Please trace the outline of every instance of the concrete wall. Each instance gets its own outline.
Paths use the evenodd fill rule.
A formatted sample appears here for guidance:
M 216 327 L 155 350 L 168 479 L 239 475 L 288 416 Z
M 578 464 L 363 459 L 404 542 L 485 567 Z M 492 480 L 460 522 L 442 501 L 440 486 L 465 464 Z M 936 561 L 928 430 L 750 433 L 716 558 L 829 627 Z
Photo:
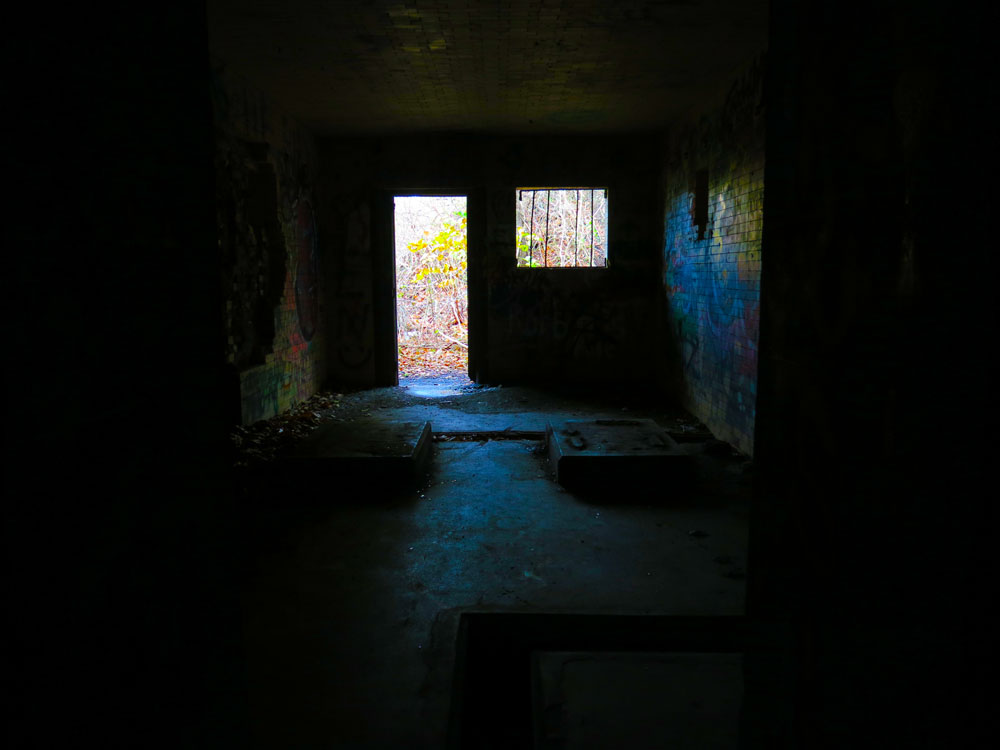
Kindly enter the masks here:
M 995 631 L 986 613 L 996 588 L 987 551 L 995 547 L 994 473 L 995 381 L 989 364 L 995 312 L 993 245 L 985 215 L 994 188 L 996 99 L 984 95 L 982 72 L 993 56 L 992 31 L 985 12 L 919 3 L 873 3 L 861 8 L 830 1 L 811 5 L 778 0 L 772 3 L 767 73 L 767 160 L 755 470 L 748 573 L 748 614 L 757 619 L 787 618 L 796 628 L 795 717 L 785 742 L 761 742 L 759 747 L 853 747 L 862 736 L 867 744 L 906 747 L 985 746 L 993 732 L 991 699 L 977 687 L 990 679 Z M 767 694 L 765 673 L 748 672 L 747 695 Z
M 238 405 L 234 406 L 234 421 L 249 423 L 275 415 L 308 398 L 320 388 L 326 378 L 326 324 L 321 266 L 323 238 L 317 215 L 319 197 L 316 192 L 317 149 L 310 134 L 271 105 L 268 99 L 218 63 L 213 66 L 212 86 L 216 133 L 217 208 L 226 324 L 225 355 L 238 380 Z
M 682 393 L 685 405 L 720 437 L 747 454 L 752 454 L 755 417 L 764 182 L 763 57 L 737 79 L 722 105 L 714 112 L 673 127 L 665 138 L 663 276 L 667 305 L 665 335 L 676 351 L 666 379 Z
M 469 204 L 470 232 L 478 231 L 478 241 L 470 237 L 470 277 L 476 264 L 482 269 L 485 310 L 481 331 L 488 367 L 480 370 L 490 382 L 649 382 L 653 368 L 648 352 L 651 320 L 655 320 L 657 251 L 655 139 L 649 137 L 607 138 L 488 138 L 458 136 L 392 139 L 332 140 L 321 142 L 334 228 L 330 237 L 337 262 L 331 296 L 330 329 L 335 332 L 330 369 L 335 379 L 369 385 L 373 377 L 372 236 L 381 232 L 371 198 L 373 190 L 450 189 L 478 192 L 483 205 Z M 609 190 L 609 223 L 610 265 L 608 269 L 519 269 L 515 267 L 515 188 L 543 186 L 606 186 Z M 391 290 L 381 286 L 374 293 L 390 296 Z
M 213 135 L 204 4 L 183 2 L 161 5 L 22 7 L 8 48 L 21 65 L 8 94 L 32 111 L 13 122 L 8 176 L 18 185 L 5 238 L 9 252 L 4 278 L 7 402 L 4 423 L 5 682 L 14 688 L 7 699 L 4 738 L 11 747 L 67 747 L 98 737 L 105 747 L 247 746 L 241 679 L 238 525 L 230 494 L 223 325 L 214 206 Z

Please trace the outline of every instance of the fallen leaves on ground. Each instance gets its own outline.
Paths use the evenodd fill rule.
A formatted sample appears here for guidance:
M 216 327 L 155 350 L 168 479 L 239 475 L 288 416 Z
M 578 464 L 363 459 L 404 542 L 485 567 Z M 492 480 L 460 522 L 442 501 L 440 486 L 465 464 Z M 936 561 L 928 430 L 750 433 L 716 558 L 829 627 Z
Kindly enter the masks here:
M 243 468 L 269 462 L 284 449 L 307 436 L 323 423 L 337 419 L 343 393 L 322 392 L 293 407 L 288 411 L 250 425 L 240 425 L 233 428 L 230 438 L 234 447 L 234 467 Z M 428 346 L 400 346 L 399 351 L 399 376 L 404 377 L 437 376 L 445 374 L 466 374 L 468 366 L 467 349 L 445 341 L 440 347 Z
M 399 373 L 400 377 L 432 376 L 444 374 L 466 374 L 468 369 L 468 350 L 453 343 L 438 347 L 401 345 L 398 351 Z
M 332 419 L 342 397 L 340 393 L 324 392 L 316 395 L 290 409 L 267 420 L 262 420 L 250 425 L 239 425 L 233 428 L 230 437 L 235 450 L 234 465 L 238 468 L 270 461 L 283 448 L 305 437 L 321 424 Z

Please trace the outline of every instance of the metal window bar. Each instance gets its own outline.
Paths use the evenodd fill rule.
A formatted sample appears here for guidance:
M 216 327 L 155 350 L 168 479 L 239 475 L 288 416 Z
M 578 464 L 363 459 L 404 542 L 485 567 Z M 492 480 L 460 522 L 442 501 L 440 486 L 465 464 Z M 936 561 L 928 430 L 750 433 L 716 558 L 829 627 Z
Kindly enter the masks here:
M 528 268 L 532 267 L 532 254 L 534 241 L 533 226 L 534 219 L 535 199 L 536 191 L 532 191 L 532 202 L 531 211 L 530 228 L 528 241 L 529 247 L 529 261 Z
M 592 237 L 591 238 L 590 267 L 593 267 L 594 238 L 594 191 L 591 187 L 590 196 L 591 199 L 590 203 L 591 215 L 590 220 Z
M 554 190 L 563 194 L 574 193 L 574 224 L 572 232 L 574 248 L 574 256 L 573 267 L 595 267 L 595 261 L 602 262 L 603 267 L 607 267 L 606 248 L 601 251 L 605 253 L 603 260 L 596 254 L 597 227 L 595 221 L 598 213 L 596 209 L 596 188 Z M 539 267 L 550 267 L 549 254 L 553 216 L 551 210 L 551 188 L 530 189 L 531 201 L 528 240 L 528 267 L 534 267 L 534 246 L 539 243 L 542 253 L 542 262 Z M 581 264 L 579 256 L 580 246 L 580 235 L 579 228 L 581 194 L 589 191 L 590 195 L 590 228 L 591 236 L 588 263 Z M 557 239 L 556 255 L 551 266 L 561 266 L 565 257 L 565 265 L 569 267 L 568 258 L 568 205 L 561 201 L 557 206 L 556 218 L 561 233 Z M 545 226 L 542 236 L 536 236 L 534 232 L 535 219 L 538 218 L 541 229 L 541 218 L 536 216 L 536 210 L 540 211 L 541 206 L 536 206 L 536 195 L 542 191 L 546 192 Z M 523 190 L 518 190 L 518 202 L 523 204 Z M 604 200 L 607 200 L 607 190 L 603 189 Z M 602 224 L 602 244 L 604 229 Z
M 579 205 L 580 191 L 576 189 L 575 202 L 576 215 L 575 219 L 574 236 L 575 245 L 574 252 L 574 267 L 578 267 L 579 233 Z
M 546 214 L 546 220 L 544 241 L 543 248 L 543 266 L 548 267 L 548 251 L 549 235 L 548 237 L 549 229 L 549 210 L 551 198 L 551 191 L 547 189 Z

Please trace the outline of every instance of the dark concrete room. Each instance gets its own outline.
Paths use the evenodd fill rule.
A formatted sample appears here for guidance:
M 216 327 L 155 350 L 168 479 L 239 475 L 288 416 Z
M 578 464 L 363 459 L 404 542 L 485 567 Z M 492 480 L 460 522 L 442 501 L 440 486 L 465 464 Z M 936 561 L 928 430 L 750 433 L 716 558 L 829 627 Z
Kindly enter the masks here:
M 989 201 L 996 105 L 986 93 L 986 18 L 935 2 L 812 3 L 721 0 L 379 0 L 323 3 L 210 0 L 31 13 L 12 27 L 13 176 L 17 185 L 4 296 L 9 347 L 6 494 L 8 746 L 478 749 L 979 747 L 992 732 L 984 683 L 992 676 L 990 445 Z

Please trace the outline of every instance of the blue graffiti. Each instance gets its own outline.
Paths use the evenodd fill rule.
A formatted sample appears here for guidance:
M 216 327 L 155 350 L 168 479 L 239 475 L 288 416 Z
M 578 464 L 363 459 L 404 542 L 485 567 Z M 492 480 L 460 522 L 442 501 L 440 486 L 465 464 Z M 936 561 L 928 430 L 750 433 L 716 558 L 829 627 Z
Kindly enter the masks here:
M 751 450 L 755 415 L 757 347 L 759 308 L 760 211 L 757 205 L 746 198 L 751 191 L 735 196 L 724 186 L 713 193 L 714 203 L 703 239 L 699 239 L 697 229 L 691 222 L 691 193 L 682 193 L 674 198 L 667 208 L 664 227 L 664 280 L 671 323 L 676 331 L 683 371 L 693 408 L 708 425 L 745 450 Z

